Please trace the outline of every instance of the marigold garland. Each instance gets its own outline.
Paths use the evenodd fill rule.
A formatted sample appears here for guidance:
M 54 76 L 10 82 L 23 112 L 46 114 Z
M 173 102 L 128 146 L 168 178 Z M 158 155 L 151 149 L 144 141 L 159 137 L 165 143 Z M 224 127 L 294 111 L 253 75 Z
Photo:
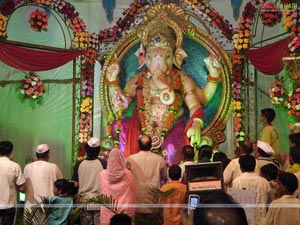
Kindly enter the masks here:
M 173 80 L 174 84 L 174 89 L 175 93 L 175 99 L 173 103 L 168 108 L 164 117 L 164 124 L 159 129 L 161 130 L 154 131 L 153 122 L 147 119 L 151 117 L 151 115 L 146 115 L 151 113 L 150 110 L 145 110 L 150 106 L 146 105 L 150 103 L 145 99 L 145 95 L 149 95 L 149 91 L 150 85 L 149 87 L 148 81 L 146 77 L 148 72 L 143 72 L 139 77 L 138 81 L 137 96 L 138 118 L 140 123 L 140 127 L 143 134 L 147 134 L 151 136 L 155 133 L 156 135 L 160 135 L 160 137 L 165 137 L 169 132 L 172 128 L 175 125 L 179 110 L 182 106 L 183 102 L 183 98 L 182 94 L 177 94 L 182 92 L 182 86 L 181 82 L 180 75 L 176 70 L 173 70 L 171 76 Z
M 0 13 L 0 38 L 3 37 L 1 38 L 6 38 L 7 36 L 6 28 L 7 22 L 7 17 L 4 15 Z

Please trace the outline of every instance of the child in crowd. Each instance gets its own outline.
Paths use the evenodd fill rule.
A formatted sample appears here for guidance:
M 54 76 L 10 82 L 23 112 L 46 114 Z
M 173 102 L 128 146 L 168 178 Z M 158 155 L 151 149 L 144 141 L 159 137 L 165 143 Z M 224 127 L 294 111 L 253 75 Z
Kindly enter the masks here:
M 268 180 L 270 185 L 270 189 L 268 193 L 268 204 L 272 201 L 281 197 L 281 193 L 280 188 L 278 181 L 279 170 L 277 166 L 271 163 L 269 164 L 267 164 L 261 167 L 261 176 Z
M 172 165 L 169 169 L 169 177 L 171 181 L 166 184 L 162 186 L 160 190 L 164 192 L 174 189 L 174 192 L 164 198 L 162 201 L 163 204 L 169 204 L 167 205 L 176 204 L 184 204 L 186 201 L 186 185 L 180 182 L 181 176 L 181 168 L 177 165 Z M 163 209 L 164 225 L 182 225 L 181 217 L 180 212 L 180 207 L 164 207 Z
M 50 214 L 48 218 L 48 225 L 67 225 L 68 223 L 68 217 L 73 205 L 73 198 L 74 192 L 73 194 L 74 184 L 72 187 L 72 183 L 65 179 L 59 179 L 54 182 L 54 184 L 53 191 L 55 196 L 51 197 L 49 200 L 49 204 L 55 206 L 50 210 Z

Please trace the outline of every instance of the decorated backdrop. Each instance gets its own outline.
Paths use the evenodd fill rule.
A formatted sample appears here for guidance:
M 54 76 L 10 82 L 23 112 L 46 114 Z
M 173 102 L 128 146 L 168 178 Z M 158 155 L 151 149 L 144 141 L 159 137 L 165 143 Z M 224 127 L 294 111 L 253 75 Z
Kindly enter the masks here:
M 61 167 L 68 165 L 65 173 L 70 173 L 70 164 L 82 154 L 81 147 L 93 133 L 93 127 L 94 69 L 95 59 L 104 60 L 106 54 L 118 40 L 135 28 L 142 22 L 142 17 L 147 9 L 158 1 L 136 0 L 118 10 L 124 14 L 112 25 L 108 25 L 106 29 L 96 30 L 94 24 L 102 22 L 89 17 L 92 7 L 93 13 L 101 8 L 78 4 L 76 8 L 72 3 L 60 0 L 8 1 L 2 1 L 0 8 L 0 44 L 16 47 L 24 47 L 24 42 L 35 46 L 25 46 L 24 52 L 39 45 L 51 47 L 46 51 L 56 53 L 65 48 L 69 53 L 77 50 L 83 50 L 75 62 L 70 61 L 46 70 L 28 68 L 16 67 L 8 62 L 13 58 L 3 53 L 1 60 L 1 89 L 3 110 L 1 110 L 0 129 L 1 139 L 11 139 L 17 143 L 16 150 L 27 152 L 21 156 L 16 154 L 18 160 L 24 164 L 26 159 L 31 160 L 35 146 L 41 142 L 48 142 L 54 146 L 53 155 L 62 159 L 60 163 Z M 186 9 L 196 14 L 203 22 L 203 30 L 207 27 L 218 40 L 228 49 L 232 49 L 231 55 L 233 67 L 231 80 L 234 100 L 233 127 L 237 139 L 242 139 L 247 135 L 245 126 L 243 122 L 246 110 L 244 106 L 245 77 L 247 60 L 247 50 L 251 49 L 253 43 L 252 36 L 255 25 L 259 23 L 271 30 L 279 26 L 286 30 L 287 37 L 291 34 L 293 42 L 289 42 L 286 53 L 295 57 L 299 46 L 298 27 L 299 8 L 297 4 L 287 0 L 277 1 L 278 2 L 258 0 L 246 1 L 241 10 L 241 14 L 235 27 L 229 21 L 208 2 L 193 0 L 177 1 Z M 33 70 L 39 77 L 37 83 L 41 81 L 45 86 L 44 90 L 40 90 L 43 97 L 43 104 L 33 109 L 30 104 L 20 103 L 21 85 L 25 85 L 28 78 Z M 27 66 L 31 58 L 19 54 L 19 63 L 22 59 Z M 294 100 L 290 98 L 292 91 L 287 91 L 289 98 L 285 97 L 284 102 L 290 101 L 291 108 Z M 87 25 L 79 14 L 80 8 L 89 22 Z M 293 83 L 290 90 L 297 92 L 297 83 Z M 39 63 L 45 58 L 41 57 L 30 62 Z M 296 104 L 293 111 L 289 110 L 289 114 L 298 111 Z M 39 91 L 34 99 L 39 99 Z M 94 28 L 89 30 L 89 26 Z

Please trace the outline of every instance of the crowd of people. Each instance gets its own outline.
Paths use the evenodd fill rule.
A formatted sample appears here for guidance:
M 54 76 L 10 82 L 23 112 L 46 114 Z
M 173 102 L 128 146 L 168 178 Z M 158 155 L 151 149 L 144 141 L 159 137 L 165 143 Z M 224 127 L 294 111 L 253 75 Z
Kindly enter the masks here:
M 167 165 L 163 157 L 151 151 L 152 143 L 151 137 L 142 134 L 137 140 L 140 152 L 125 158 L 119 148 L 115 147 L 110 151 L 107 161 L 99 157 L 101 147 L 99 138 L 93 137 L 85 144 L 86 157 L 75 164 L 71 180 L 64 179 L 60 169 L 56 164 L 49 162 L 50 150 L 48 144 L 41 144 L 36 147 L 36 161 L 26 164 L 23 173 L 20 165 L 12 160 L 13 154 L 13 144 L 8 141 L 0 141 L 0 225 L 7 225 L 15 224 L 17 207 L 17 192 L 26 192 L 25 209 L 30 211 L 35 204 L 43 202 L 47 199 L 50 209 L 46 224 L 50 225 L 70 224 L 70 213 L 72 209 L 84 205 L 84 209 L 73 224 L 88 225 L 121 225 L 138 224 L 190 225 L 194 224 L 219 225 L 234 224 L 295 225 L 300 224 L 300 190 L 299 186 L 300 176 L 300 133 L 293 133 L 289 134 L 290 148 L 289 157 L 284 157 L 272 146 L 278 146 L 279 137 L 276 128 L 271 124 L 276 114 L 270 109 L 263 109 L 261 119 L 266 122 L 261 140 L 253 142 L 246 140 L 239 142 L 239 155 L 231 161 L 224 153 L 219 151 L 215 152 L 212 146 L 206 145 L 201 146 L 197 156 L 193 146 L 187 145 L 182 148 L 182 159 L 180 164 Z M 221 161 L 223 170 L 221 178 L 225 187 L 220 190 L 212 191 L 201 198 L 201 205 L 191 212 L 187 206 L 189 191 L 187 187 L 188 180 L 186 170 L 188 166 Z M 229 190 L 241 190 L 255 193 L 254 217 L 249 218 L 243 204 L 248 202 L 240 202 L 230 194 Z M 117 202 L 116 209 L 106 204 L 86 204 L 91 199 L 100 195 L 109 196 Z

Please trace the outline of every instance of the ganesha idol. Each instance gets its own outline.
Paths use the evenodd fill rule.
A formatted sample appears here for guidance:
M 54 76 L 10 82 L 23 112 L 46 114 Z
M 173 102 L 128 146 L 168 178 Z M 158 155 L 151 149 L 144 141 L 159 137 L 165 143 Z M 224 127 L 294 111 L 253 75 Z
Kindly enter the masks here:
M 168 163 L 172 164 L 179 163 L 181 156 L 181 148 L 188 143 L 194 146 L 200 145 L 201 141 L 201 130 L 204 124 L 203 121 L 204 114 L 202 106 L 208 103 L 212 98 L 221 79 L 220 72 L 220 64 L 215 58 L 210 56 L 204 59 L 205 64 L 209 73 L 207 76 L 207 82 L 204 88 L 200 89 L 189 75 L 180 69 L 184 59 L 188 56 L 182 47 L 181 48 L 183 36 L 175 25 L 164 23 L 158 20 L 142 32 L 140 48 L 135 54 L 137 56 L 140 68 L 145 67 L 145 69 L 131 77 L 122 90 L 119 84 L 119 79 L 120 67 L 117 58 L 107 67 L 105 80 L 105 84 L 108 86 L 110 98 L 115 111 L 121 109 L 124 113 L 129 107 L 132 112 L 130 118 L 122 118 L 120 133 L 114 135 L 119 135 L 119 142 L 120 148 L 126 156 L 139 152 L 137 142 L 139 135 L 144 134 L 151 136 L 152 140 L 152 151 L 164 155 Z M 189 118 L 186 123 L 183 118 L 184 105 L 189 109 Z

